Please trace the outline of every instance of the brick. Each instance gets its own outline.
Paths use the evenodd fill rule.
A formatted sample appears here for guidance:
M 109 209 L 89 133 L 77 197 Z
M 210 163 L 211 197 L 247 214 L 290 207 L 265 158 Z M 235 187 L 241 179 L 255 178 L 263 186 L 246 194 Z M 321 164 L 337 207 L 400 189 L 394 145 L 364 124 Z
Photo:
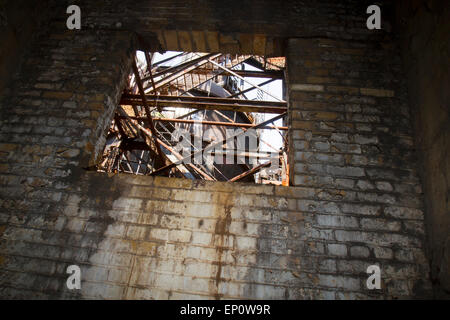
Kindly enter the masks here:
M 126 237 L 131 239 L 138 240 L 143 240 L 145 239 L 148 232 L 148 228 L 144 226 L 129 225 L 131 226 L 128 226 Z M 152 228 L 150 235 L 151 234 L 152 237 L 158 231 L 154 231 Z
M 152 228 L 151 227 L 150 234 L 150 239 L 161 240 L 167 241 L 169 237 L 169 231 L 168 229 Z
M 352 217 L 341 216 L 329 215 L 317 215 L 317 220 L 319 225 L 323 226 L 334 227 L 338 227 L 357 228 L 358 226 L 358 221 L 356 218 Z
M 352 246 L 350 249 L 350 254 L 352 257 L 361 258 L 365 258 L 369 257 L 370 253 L 369 249 L 367 247 L 361 246 Z
M 178 38 L 176 30 L 164 30 L 164 37 L 167 48 L 165 49 L 171 50 L 175 50 L 175 51 L 180 49 L 178 43 Z
M 189 32 L 185 31 L 177 31 L 178 40 L 180 45 L 180 49 L 182 49 L 182 51 L 186 51 L 189 52 L 193 51 L 192 49 L 192 45 L 191 38 Z
M 336 83 L 336 79 L 328 77 L 320 77 L 316 76 L 312 77 L 312 76 L 306 78 L 307 83 L 316 84 L 321 84 Z
M 383 191 L 393 191 L 393 187 L 390 182 L 384 181 L 377 181 L 375 184 L 377 189 Z
M 206 52 L 208 51 L 206 46 L 205 37 L 203 31 L 191 31 L 192 39 L 193 37 L 194 47 L 196 48 L 195 51 L 200 52 Z
M 143 201 L 141 199 L 125 198 L 119 198 L 113 202 L 113 209 L 120 209 L 130 211 L 138 211 L 141 209 Z
M 192 235 L 192 243 L 195 244 L 200 245 L 204 245 L 206 246 L 211 244 L 212 238 L 212 234 L 210 233 L 198 232 L 194 232 Z
M 385 214 L 394 218 L 409 219 L 418 219 L 422 220 L 423 218 L 423 214 L 422 210 L 416 209 L 415 208 L 399 207 L 389 206 L 384 209 Z
M 237 250 L 243 251 L 252 250 L 256 250 L 256 238 L 246 237 L 238 236 L 240 237 L 236 237 L 236 240 Z
M 326 169 L 327 173 L 334 174 L 332 175 L 339 176 L 356 177 L 360 177 L 365 175 L 365 172 L 363 168 L 353 167 L 347 167 L 331 166 L 331 165 L 326 167 Z
M 320 151 L 329 151 L 330 147 L 330 146 L 329 142 L 315 142 L 314 144 L 314 148 Z
M 323 85 L 309 84 L 290 84 L 289 88 L 293 91 L 310 91 L 317 92 L 324 91 L 324 87 Z
M 364 190 L 369 190 L 374 189 L 374 186 L 370 181 L 366 180 L 358 180 L 357 184 L 356 185 L 359 189 Z
M 217 32 L 207 31 L 206 32 L 206 38 L 207 48 L 209 48 L 208 52 L 219 52 L 219 45 L 218 34 Z
M 362 229 L 378 230 L 382 230 L 399 231 L 401 228 L 401 223 L 397 221 L 391 221 L 383 219 L 372 219 L 364 218 L 360 221 Z
M 359 94 L 359 88 L 354 87 L 338 86 L 327 86 L 327 90 L 331 92 L 345 93 L 350 94 Z
M 393 90 L 378 89 L 368 88 L 361 88 L 360 91 L 362 95 L 365 95 L 379 97 L 394 97 L 395 93 Z
M 4 151 L 6 152 L 13 151 L 17 149 L 18 149 L 19 145 L 15 144 L 7 143 L 0 143 L 0 151 Z
M 350 179 L 345 179 L 339 178 L 335 180 L 335 184 L 340 187 L 347 188 L 353 189 L 355 181 Z
M 266 53 L 266 36 L 264 35 L 256 34 L 255 36 L 254 34 L 253 45 L 253 52 L 258 55 L 265 55 Z
M 320 285 L 328 287 L 345 289 L 350 290 L 359 290 L 360 288 L 360 282 L 358 278 L 345 277 L 341 276 L 328 275 L 320 274 L 319 277 L 319 281 Z
M 66 100 L 72 97 L 73 93 L 71 92 L 53 91 L 48 91 L 43 93 L 43 97 L 46 98 L 58 99 L 62 100 Z
M 191 238 L 192 233 L 191 231 L 183 230 L 170 230 L 169 233 L 169 238 L 168 236 L 169 241 L 184 242 L 189 242 Z
M 347 248 L 345 245 L 339 244 L 329 244 L 328 243 L 327 250 L 330 255 L 341 256 L 346 256 L 347 254 Z
M 253 53 L 253 34 L 239 33 L 239 42 L 242 53 L 248 54 L 249 53 Z
M 344 203 L 341 207 L 342 212 L 347 213 L 361 215 L 365 215 L 374 216 L 379 215 L 381 211 L 381 207 L 377 206 L 375 206 L 356 204 Z
M 59 152 L 59 156 L 66 158 L 72 158 L 78 156 L 80 154 L 80 150 L 78 149 L 68 149 L 61 152 Z
M 378 142 L 378 137 L 374 136 L 365 136 L 357 134 L 354 138 L 356 143 L 361 144 L 377 144 Z

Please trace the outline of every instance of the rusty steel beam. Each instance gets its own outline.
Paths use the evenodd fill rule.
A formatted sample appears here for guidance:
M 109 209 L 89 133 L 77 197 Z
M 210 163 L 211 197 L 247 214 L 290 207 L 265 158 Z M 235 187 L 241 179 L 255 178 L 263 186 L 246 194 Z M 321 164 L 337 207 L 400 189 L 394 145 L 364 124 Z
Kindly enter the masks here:
M 245 90 L 241 91 L 240 91 L 231 95 L 232 96 L 226 97 L 229 98 L 233 98 L 242 94 L 244 94 L 255 89 L 256 89 L 256 87 L 252 87 Z M 264 82 L 258 85 L 261 87 L 267 84 L 276 80 L 277 79 L 269 79 L 269 80 Z
M 145 128 L 135 121 L 131 119 L 125 111 L 119 106 L 117 110 L 121 114 L 127 119 L 126 124 L 131 126 L 143 137 L 146 144 L 149 145 L 149 149 L 151 152 L 153 151 L 149 144 L 145 138 L 148 138 L 149 141 L 154 141 L 154 139 L 159 140 L 159 138 L 155 136 L 152 135 L 151 131 Z M 163 153 L 162 153 L 164 160 L 163 164 L 166 164 L 168 162 L 172 163 L 172 161 Z M 175 167 L 176 173 L 181 174 L 183 178 L 184 176 L 181 172 L 177 167 Z M 165 160 L 167 157 L 167 162 Z M 155 170 L 154 167 L 153 170 Z
M 249 77 L 264 78 L 279 79 L 283 79 L 284 75 L 283 71 L 272 70 L 268 71 L 255 71 L 237 70 L 233 70 L 233 75 L 229 72 L 225 71 L 219 75 L 223 76 L 234 76 L 235 73 L 236 74 L 243 77 Z M 195 69 L 192 73 L 196 73 Z
M 179 161 L 185 159 L 180 154 L 175 151 L 172 147 L 162 141 L 162 140 L 155 136 L 153 136 L 152 132 L 149 132 L 148 129 L 140 125 L 137 121 L 133 123 L 133 119 L 120 109 L 121 113 L 123 114 L 123 118 L 127 119 L 131 123 L 142 132 L 148 136 L 150 138 L 157 140 L 158 144 L 161 145 L 174 155 Z M 199 168 L 189 163 L 188 164 L 180 163 L 178 163 L 186 166 L 186 165 L 191 168 L 206 179 L 207 180 L 212 181 L 217 180 L 214 178 L 209 176 L 209 175 Z
M 280 70 L 253 71 L 247 70 L 233 70 L 234 73 L 239 75 L 243 77 L 269 78 L 276 79 L 283 79 L 284 76 L 284 72 Z M 197 68 L 188 73 L 195 74 L 202 74 L 211 75 L 212 77 L 217 76 L 232 76 L 232 74 L 226 71 L 220 72 L 215 69 Z M 148 76 L 143 80 L 147 79 L 148 81 Z
M 151 91 L 157 90 L 159 88 L 185 74 L 200 66 L 201 66 L 222 55 L 220 54 L 209 54 L 193 60 L 188 63 L 185 67 L 178 70 L 166 77 L 160 80 L 155 82 L 155 87 L 150 90 Z M 159 73 L 153 76 L 158 78 Z
M 144 53 L 147 64 L 147 70 L 148 70 L 151 81 L 153 88 L 155 88 L 155 84 L 153 75 L 152 70 L 152 64 L 151 60 L 152 60 L 148 52 L 146 50 Z
M 229 99 L 223 98 L 199 97 L 157 96 L 158 106 L 170 107 L 209 110 L 222 110 L 246 112 L 267 113 L 281 114 L 287 111 L 287 102 L 258 101 L 250 100 Z M 146 102 L 142 98 L 136 95 L 124 94 L 121 99 L 120 104 L 125 105 L 141 105 Z M 154 95 L 146 95 L 146 99 L 153 99 Z
M 223 70 L 211 76 L 207 76 L 207 78 L 206 80 L 195 85 L 187 90 L 183 91 L 179 96 L 181 96 L 186 93 L 193 89 L 194 89 L 210 81 L 216 77 L 220 75 L 225 71 Z M 232 62 L 230 68 L 232 68 L 247 61 L 251 56 L 242 55 L 244 56 L 242 56 L 238 55 Z M 233 62 L 234 60 L 238 60 L 234 63 Z
M 154 67 L 156 67 L 162 64 L 179 57 L 186 54 L 186 52 L 182 52 L 178 54 L 173 56 L 159 61 L 153 64 Z
M 205 178 L 205 180 L 212 181 L 216 181 L 216 179 L 212 177 L 202 170 L 194 165 L 190 163 L 186 164 L 182 163 L 184 165 L 189 167 Z M 163 142 L 162 140 L 158 139 L 161 145 L 174 155 L 178 160 L 182 160 L 183 158 L 183 156 L 177 152 L 171 147 Z
M 213 149 L 220 145 L 221 145 L 245 133 L 246 131 L 242 130 L 241 131 L 237 133 L 215 143 L 210 144 L 204 148 L 200 150 L 196 151 L 192 153 L 188 156 L 173 163 L 169 165 L 167 165 L 152 172 L 150 175 L 155 175 L 159 173 L 172 168 L 178 165 L 178 161 L 182 162 L 196 155 Z M 251 129 L 257 129 L 284 117 L 285 115 L 286 117 L 286 112 L 284 113 L 276 116 L 259 124 L 253 126 Z
M 246 128 L 250 128 L 254 127 L 254 124 L 242 123 L 221 122 L 219 121 L 209 121 L 201 120 L 203 121 L 193 120 L 186 120 L 174 118 L 153 118 L 153 122 L 170 122 L 179 123 L 198 124 L 207 125 L 220 126 L 237 127 Z M 272 126 L 265 126 L 258 129 L 269 129 L 288 130 L 288 127 Z M 140 117 L 130 117 L 131 119 L 136 120 L 143 120 L 146 118 Z M 120 116 L 119 119 L 123 119 L 126 117 Z
M 138 86 L 141 98 L 143 103 L 142 104 L 145 110 L 149 125 L 151 131 L 153 135 L 154 140 L 156 149 L 159 157 L 163 165 L 164 163 L 165 165 L 165 160 L 164 156 L 157 139 L 157 135 L 151 115 L 151 113 L 143 87 L 139 73 L 138 67 L 137 67 L 135 59 L 133 57 L 133 61 L 132 66 L 134 74 L 135 74 L 136 82 Z
M 278 101 L 280 101 L 284 102 L 284 101 L 271 94 L 271 93 L 266 90 L 265 90 L 258 85 L 254 84 L 255 83 L 250 82 L 243 77 L 242 77 L 235 72 L 228 68 L 224 67 L 210 59 L 208 61 L 212 63 L 214 65 L 236 77 L 246 82 L 252 86 L 257 88 L 265 93 Z
M 232 178 L 233 179 L 228 180 L 228 182 L 233 182 L 238 181 L 252 174 L 253 174 L 262 168 L 263 168 L 270 165 L 272 161 L 268 161 L 266 162 L 254 167 L 251 169 L 239 175 Z
M 177 65 L 173 66 L 159 67 L 159 71 L 154 74 L 154 77 L 159 77 L 169 72 L 174 72 L 184 68 L 190 65 L 194 60 L 198 60 L 202 57 L 198 58 L 197 58 L 189 60 Z M 142 79 L 143 82 L 147 81 L 151 78 L 148 76 L 143 78 Z M 175 57 L 171 58 L 170 57 L 167 61 L 177 57 L 176 55 Z M 161 62 L 158 62 L 153 65 L 155 66 Z M 179 55 L 188 54 L 184 52 Z
M 255 100 L 237 99 L 233 99 L 217 97 L 210 97 L 188 96 L 180 96 L 158 95 L 146 94 L 146 99 L 152 99 L 157 96 L 158 101 L 172 101 L 179 102 L 177 101 L 196 102 L 218 103 L 233 104 L 241 104 L 261 106 L 273 106 L 286 107 L 288 102 L 282 101 L 261 101 Z M 134 94 L 130 94 L 126 93 L 122 95 L 122 99 L 131 100 L 141 100 L 140 95 Z

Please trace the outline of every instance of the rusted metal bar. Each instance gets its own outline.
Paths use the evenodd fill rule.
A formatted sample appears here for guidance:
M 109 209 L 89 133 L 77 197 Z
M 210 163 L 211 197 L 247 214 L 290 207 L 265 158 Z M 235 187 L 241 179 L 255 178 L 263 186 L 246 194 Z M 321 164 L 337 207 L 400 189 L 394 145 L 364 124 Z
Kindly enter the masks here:
M 259 89 L 267 94 L 273 98 L 279 101 L 284 101 L 273 95 L 269 92 L 265 90 L 258 85 L 254 84 L 255 83 L 250 82 L 243 77 L 242 77 L 235 72 L 225 67 L 224 67 L 210 59 L 208 61 L 227 72 L 236 77 Z
M 134 154 L 132 155 L 135 157 L 139 160 L 139 162 L 133 161 L 130 160 L 125 151 L 124 154 L 126 158 L 129 163 L 137 163 L 139 167 L 142 164 L 140 163 L 145 163 L 146 167 L 151 170 L 153 169 L 148 163 L 148 162 L 143 160 L 142 157 L 142 152 L 140 157 Z M 137 171 L 136 174 L 138 173 Z
M 253 87 L 246 89 L 242 91 L 235 93 L 228 97 L 226 98 L 233 98 L 242 94 L 244 94 L 255 89 L 256 89 L 256 87 Z M 278 79 L 269 79 L 269 80 L 264 82 L 258 85 L 261 87 L 267 84 L 276 80 Z
M 263 168 L 270 165 L 272 161 L 268 161 L 266 162 L 254 167 L 251 169 L 239 175 L 232 178 L 233 179 L 227 180 L 230 182 L 234 182 L 242 179 L 252 174 L 253 174 L 262 168 Z
M 268 113 L 280 114 L 287 111 L 287 102 L 258 101 L 220 98 L 200 97 L 158 96 L 158 105 L 166 107 L 173 107 L 208 110 L 215 110 L 213 109 L 224 110 L 245 112 Z M 120 104 L 125 105 L 140 105 L 144 103 L 139 96 L 127 94 L 124 94 L 121 99 Z M 146 95 L 146 98 L 153 98 L 153 95 Z
M 211 97 L 189 96 L 176 96 L 160 95 L 156 95 L 158 101 L 191 102 L 221 103 L 228 104 L 242 104 L 246 105 L 267 106 L 273 106 L 286 107 L 287 103 L 284 101 L 263 101 L 240 99 L 233 99 L 218 97 Z M 142 96 L 135 94 L 128 94 L 126 93 L 122 95 L 123 100 L 131 102 L 134 100 L 140 101 Z M 156 96 L 151 94 L 146 94 L 146 99 L 151 99 Z
M 286 107 L 255 105 L 247 104 L 225 103 L 212 103 L 196 102 L 176 101 L 158 100 L 158 105 L 163 107 L 184 108 L 190 109 L 209 110 L 220 110 L 229 111 L 244 112 L 263 113 L 280 114 L 286 112 L 287 108 Z M 131 105 L 135 104 L 139 105 L 143 103 L 139 100 L 132 100 L 122 99 L 120 102 L 121 105 Z
M 235 121 L 230 118 L 226 116 L 220 112 L 216 110 L 214 110 L 215 112 L 226 119 L 230 122 L 232 123 L 236 123 Z M 278 151 L 278 149 L 277 149 L 260 137 L 260 141 L 268 146 L 272 149 L 276 151 Z M 245 130 L 247 129 L 243 128 L 241 129 Z M 264 129 L 263 127 L 262 129 Z
M 187 90 L 184 91 L 180 94 L 178 95 L 182 96 L 185 93 L 189 92 L 189 91 L 202 85 L 212 80 L 216 77 L 220 75 L 225 71 L 223 70 L 211 76 L 207 76 L 205 81 L 199 83 L 192 87 Z M 232 68 L 247 61 L 247 60 L 251 58 L 251 56 L 247 56 L 243 55 L 245 56 L 237 56 L 235 60 L 237 60 L 237 63 L 233 64 L 233 62 L 230 67 L 231 68 Z
M 174 118 L 153 118 L 154 123 L 155 122 L 172 122 L 179 123 L 200 124 L 205 125 L 222 126 L 233 127 L 250 128 L 254 127 L 254 124 L 242 123 L 221 122 L 217 121 L 195 120 L 186 120 Z M 288 130 L 288 128 L 286 127 L 272 126 L 265 126 L 258 129 L 269 129 Z M 146 118 L 141 117 L 130 117 L 131 119 L 136 120 L 142 120 Z M 120 117 L 118 118 L 122 119 L 125 117 Z
M 194 165 L 190 163 L 188 163 L 187 166 L 191 168 L 202 176 L 207 180 L 211 181 L 215 181 L 216 179 L 210 176 L 202 170 Z M 183 159 L 183 156 L 177 152 L 171 147 L 160 140 L 160 144 L 170 152 L 179 160 Z
M 154 79 L 152 73 L 152 64 L 151 60 L 152 60 L 148 52 L 146 50 L 144 53 L 146 59 L 147 65 L 147 70 L 148 70 L 151 81 L 153 88 L 155 88 L 155 84 Z M 154 103 L 154 107 L 156 107 L 160 113 L 162 111 L 161 107 L 157 106 L 157 98 L 155 95 Z
M 152 60 L 148 52 L 146 50 L 144 53 L 146 59 L 147 65 L 147 69 L 149 73 L 151 80 L 151 81 L 153 88 L 155 88 L 155 84 L 154 79 L 152 73 L 152 64 L 151 60 Z M 158 109 L 159 112 L 162 112 L 162 108 L 158 105 L 157 104 L 157 97 L 155 94 L 154 103 L 154 107 Z
M 204 148 L 200 150 L 196 151 L 192 153 L 188 156 L 181 159 L 179 161 L 183 161 L 196 155 L 200 153 L 208 151 L 217 147 L 218 146 L 223 144 L 247 132 L 243 130 L 225 139 L 219 141 L 215 143 L 210 144 Z M 275 121 L 282 118 L 287 114 L 283 113 L 271 119 L 265 121 L 259 124 L 255 125 L 251 128 L 249 129 L 257 129 Z M 178 165 L 178 161 L 171 164 L 164 167 L 158 169 L 151 173 L 150 175 L 155 175 L 159 173 L 174 167 Z
M 233 74 L 227 71 L 221 72 L 220 75 L 224 76 L 228 76 L 232 75 L 236 74 L 241 76 L 244 77 L 267 78 L 271 78 L 275 80 L 277 79 L 281 79 L 285 76 L 283 71 L 275 70 L 258 71 L 242 70 L 233 70 Z M 205 69 L 199 69 L 191 71 L 192 74 L 195 74 L 214 73 L 214 70 L 210 69 L 211 70 Z
M 282 185 L 284 186 L 288 186 L 289 184 L 289 165 L 287 161 L 287 156 L 286 152 L 283 151 L 283 155 L 280 158 L 282 165 Z
M 245 157 L 252 158 L 265 159 L 272 158 L 273 156 L 273 152 L 263 151 L 258 151 L 254 152 L 248 151 L 241 151 L 238 149 L 223 149 L 225 150 L 217 151 L 211 151 L 211 155 L 215 156 L 216 155 L 234 155 L 238 157 Z M 278 155 L 280 155 L 280 151 L 278 151 Z
M 132 67 L 135 75 L 137 85 L 138 85 L 139 90 L 142 101 L 142 104 L 145 110 L 150 129 L 153 135 L 153 137 L 157 151 L 159 157 L 163 165 L 164 163 L 165 165 L 165 159 L 162 152 L 157 140 L 157 136 L 156 132 L 151 115 L 146 96 L 144 91 L 135 59 L 133 59 Z
M 123 129 L 119 119 L 117 115 L 117 113 L 114 118 L 115 119 L 115 123 L 117 126 L 119 132 L 123 140 L 123 137 L 126 137 L 126 135 Z
M 284 72 L 280 70 L 253 71 L 249 70 L 233 70 L 234 73 L 239 75 L 243 77 L 247 77 L 264 78 L 281 79 L 284 77 Z M 207 75 L 210 74 L 214 76 L 218 75 L 227 76 L 233 75 L 227 71 L 219 72 L 216 71 L 218 70 L 201 68 L 197 68 L 189 72 L 194 75 L 194 74 L 198 75 L 203 74 Z M 147 77 L 143 79 L 149 79 Z
M 282 67 L 271 62 L 270 60 L 284 59 L 283 57 L 273 58 L 268 58 L 266 59 L 262 57 L 258 56 L 252 56 L 248 61 L 247 63 L 252 66 L 260 69 L 273 70 L 283 70 L 283 67 Z M 263 62 L 267 63 L 266 64 L 265 67 Z
M 215 178 L 210 176 L 209 174 L 205 172 L 201 169 L 196 167 L 195 165 L 189 164 L 182 164 L 186 167 L 192 168 L 195 171 L 202 176 L 207 180 L 211 181 L 215 181 L 216 180 Z M 177 152 L 169 145 L 165 143 L 164 143 L 161 139 L 160 144 L 168 150 L 178 159 L 182 158 L 182 156 Z M 167 132 L 171 132 L 166 128 L 163 124 L 163 127 Z M 168 142 L 166 138 L 165 140 Z M 190 142 L 191 146 L 194 146 L 191 144 Z
M 160 71 L 154 74 L 154 77 L 157 78 L 164 75 L 165 74 L 170 72 L 174 72 L 184 68 L 185 67 L 189 66 L 194 60 L 198 60 L 201 58 L 194 58 L 196 59 L 191 59 L 180 64 L 173 66 L 159 67 Z M 149 80 L 150 79 L 149 76 L 147 77 L 145 77 L 142 79 L 144 82 Z
M 222 172 L 213 164 L 212 163 L 212 167 L 221 175 L 226 179 L 224 180 L 228 180 L 228 178 L 224 176 Z M 207 171 L 203 165 L 199 164 L 196 164 L 199 166 L 206 171 Z M 162 127 L 169 133 L 171 132 L 162 124 Z M 189 143 L 191 147 L 196 148 L 195 145 L 194 145 L 188 140 Z M 174 125 L 172 123 L 168 123 L 175 129 L 176 129 Z M 168 142 L 166 138 L 165 140 Z
M 131 162 L 126 154 L 126 152 L 122 152 L 121 157 L 122 157 L 125 157 L 126 163 L 129 169 L 132 173 L 134 173 L 132 169 L 130 164 Z M 123 161 L 122 158 L 120 158 L 119 162 L 120 161 L 121 162 Z
M 234 123 L 236 122 L 234 121 L 230 118 L 224 114 L 217 110 L 214 110 L 215 113 L 229 121 L 229 122 Z
M 158 81 L 156 81 L 155 86 L 152 91 L 156 90 L 161 87 L 170 82 L 176 79 L 184 74 L 189 72 L 194 69 L 197 68 L 202 65 L 211 61 L 211 60 L 216 58 L 220 56 L 222 54 L 210 54 L 201 57 L 198 59 L 191 60 L 187 67 L 181 69 L 176 71 L 170 75 Z M 156 78 L 159 75 L 155 75 Z
M 173 56 L 157 62 L 152 65 L 155 67 L 159 65 L 162 64 L 179 57 L 186 54 L 186 52 L 182 52 L 178 54 Z
M 129 125 L 135 129 L 137 133 L 141 135 L 149 146 L 147 140 L 148 138 L 150 141 L 154 141 L 153 139 L 153 135 L 147 129 L 143 127 L 138 123 L 133 121 L 123 109 L 122 109 L 120 105 L 117 110 L 124 116 L 127 118 L 126 124 Z M 176 171 L 176 174 L 178 174 L 184 177 L 181 172 L 175 167 Z M 156 164 L 156 160 L 154 165 L 152 170 L 156 170 L 154 168 Z M 167 157 L 163 152 L 163 157 L 165 158 Z M 167 158 L 167 162 L 171 162 L 171 160 Z M 149 147 L 149 150 L 151 151 L 153 150 Z M 157 136 L 156 139 L 158 139 Z M 166 163 L 165 160 L 164 163 Z
M 176 118 L 179 119 L 180 119 L 188 117 L 200 111 L 201 110 L 194 110 L 190 112 L 185 114 L 178 117 Z
M 216 110 L 214 110 L 215 112 L 226 119 L 230 122 L 232 123 L 236 123 L 235 121 L 230 118 L 226 116 L 220 112 Z M 278 151 L 278 149 L 277 149 L 260 137 L 260 141 L 268 146 L 272 149 L 276 151 Z M 243 128 L 241 129 L 245 130 L 247 129 Z
M 125 116 L 126 113 L 123 112 L 125 118 L 126 118 L 132 123 L 141 131 L 151 138 L 156 139 L 159 145 L 161 145 L 174 155 L 178 160 L 183 160 L 183 157 L 178 153 L 171 147 L 162 141 L 162 140 L 155 136 L 145 128 L 140 125 L 137 121 L 134 123 L 132 122 L 132 118 L 127 115 Z M 211 177 L 200 169 L 195 166 L 191 164 L 187 164 L 187 166 L 188 166 L 197 172 L 201 175 L 207 180 L 213 181 L 215 179 Z M 181 164 L 183 163 L 178 163 Z

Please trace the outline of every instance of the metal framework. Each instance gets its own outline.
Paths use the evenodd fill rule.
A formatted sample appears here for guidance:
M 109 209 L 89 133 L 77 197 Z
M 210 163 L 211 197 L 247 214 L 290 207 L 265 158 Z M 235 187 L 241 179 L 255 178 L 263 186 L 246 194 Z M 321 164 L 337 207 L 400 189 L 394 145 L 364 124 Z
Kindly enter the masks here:
M 121 98 L 108 134 L 102 160 L 97 166 L 98 172 L 121 172 L 145 175 L 161 175 L 215 181 L 250 181 L 260 183 L 288 185 L 287 142 L 281 147 L 275 147 L 260 134 L 261 130 L 273 130 L 282 136 L 282 141 L 286 142 L 286 126 L 276 125 L 275 121 L 285 118 L 288 104 L 263 87 L 273 81 L 284 78 L 285 59 L 281 57 L 271 58 L 247 55 L 234 55 L 215 53 L 181 53 L 154 63 L 154 54 L 145 51 L 141 59 L 136 56 L 132 64 L 132 71 L 128 77 L 127 86 Z M 256 139 L 256 148 L 249 148 L 246 138 L 251 133 Z M 246 94 L 257 89 L 257 98 L 249 100 Z M 179 149 L 180 139 L 179 132 L 183 132 L 183 150 Z M 267 79 L 258 85 L 248 79 Z M 277 101 L 259 100 L 260 96 L 267 96 Z M 271 151 L 262 150 L 261 146 L 269 147 Z M 246 70 L 246 65 L 252 68 L 258 70 Z M 248 88 L 243 87 L 244 83 L 250 84 Z M 264 119 L 264 113 L 271 117 Z M 235 130 L 230 136 L 228 130 Z

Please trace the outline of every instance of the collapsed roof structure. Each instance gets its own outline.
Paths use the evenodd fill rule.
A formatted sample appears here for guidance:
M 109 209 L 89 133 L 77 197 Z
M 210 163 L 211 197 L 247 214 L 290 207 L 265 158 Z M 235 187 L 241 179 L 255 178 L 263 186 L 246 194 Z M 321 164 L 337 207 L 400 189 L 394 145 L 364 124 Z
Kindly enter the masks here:
M 263 87 L 275 81 L 284 79 L 285 57 L 268 58 L 254 55 L 235 55 L 216 53 L 197 53 L 177 52 L 161 56 L 159 61 L 155 61 L 156 54 L 148 52 L 138 52 L 133 62 L 132 69 L 109 131 L 102 159 L 97 167 L 97 171 L 152 175 L 161 175 L 215 181 L 243 181 L 269 184 L 288 185 L 287 141 L 286 128 L 283 124 L 287 109 L 286 102 Z M 262 134 L 269 130 L 276 132 L 281 143 L 277 144 L 272 135 Z M 256 78 L 264 81 L 256 85 L 252 80 Z M 245 137 L 255 138 L 253 146 Z M 247 96 L 256 91 L 255 98 L 251 99 Z M 271 101 L 263 100 L 266 95 Z

